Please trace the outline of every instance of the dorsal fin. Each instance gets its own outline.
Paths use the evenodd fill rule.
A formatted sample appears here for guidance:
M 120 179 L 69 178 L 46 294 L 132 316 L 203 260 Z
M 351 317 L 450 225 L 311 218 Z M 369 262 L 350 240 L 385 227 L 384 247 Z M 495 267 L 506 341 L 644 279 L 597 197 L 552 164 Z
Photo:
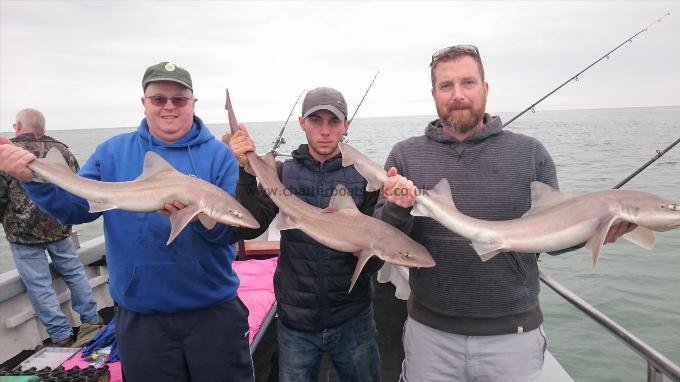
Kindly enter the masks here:
M 452 196 L 450 185 L 446 178 L 442 178 L 435 186 L 432 190 L 428 191 L 429 195 L 455 207 Z
M 141 180 L 147 178 L 156 174 L 160 172 L 169 170 L 176 171 L 169 163 L 158 154 L 152 151 L 148 151 L 145 155 L 144 160 L 143 170 L 140 176 L 135 180 Z
M 537 181 L 533 181 L 531 184 L 531 209 L 523 216 L 527 216 L 535 213 L 540 210 L 552 207 L 570 198 L 569 197 L 547 184 Z
M 44 159 L 48 162 L 56 165 L 63 166 L 70 168 L 62 153 L 56 147 L 52 147 L 48 152 L 46 155 Z
M 337 184 L 335 188 L 329 204 L 329 208 L 339 211 L 344 209 L 345 210 L 349 210 L 359 212 L 357 207 L 345 186 L 341 184 Z

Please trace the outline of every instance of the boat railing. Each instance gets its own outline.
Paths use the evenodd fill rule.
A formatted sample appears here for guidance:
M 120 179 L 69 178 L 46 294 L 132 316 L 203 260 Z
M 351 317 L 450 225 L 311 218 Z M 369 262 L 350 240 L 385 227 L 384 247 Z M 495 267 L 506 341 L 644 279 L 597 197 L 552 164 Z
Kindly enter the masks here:
M 675 382 L 680 382 L 680 367 L 669 359 L 651 347 L 591 305 L 573 292 L 562 285 L 556 280 L 540 270 L 540 279 L 558 294 L 606 329 L 640 356 L 646 360 L 647 364 L 647 382 L 661 382 L 664 376 Z

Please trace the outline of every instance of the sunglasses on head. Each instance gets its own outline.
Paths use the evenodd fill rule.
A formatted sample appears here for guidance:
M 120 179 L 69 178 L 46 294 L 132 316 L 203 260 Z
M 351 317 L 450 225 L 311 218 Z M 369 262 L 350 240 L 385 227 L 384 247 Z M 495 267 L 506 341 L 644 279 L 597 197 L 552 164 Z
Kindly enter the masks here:
M 146 97 L 144 98 L 151 101 L 152 105 L 157 106 L 165 106 L 169 99 L 175 107 L 180 107 L 186 106 L 189 101 L 192 97 L 178 96 L 174 96 L 170 97 L 158 95 Z
M 456 45 L 441 49 L 436 52 L 432 55 L 431 65 L 436 61 L 443 57 L 450 55 L 455 54 L 465 53 L 474 55 L 478 57 L 480 56 L 478 48 L 473 45 L 464 44 L 460 45 Z

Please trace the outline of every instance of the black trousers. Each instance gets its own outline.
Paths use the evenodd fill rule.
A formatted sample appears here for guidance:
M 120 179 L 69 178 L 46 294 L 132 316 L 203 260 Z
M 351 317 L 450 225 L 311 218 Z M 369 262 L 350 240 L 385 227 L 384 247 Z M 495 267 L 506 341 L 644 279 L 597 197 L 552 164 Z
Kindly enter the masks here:
M 166 314 L 141 314 L 118 307 L 116 317 L 116 336 L 123 373 L 126 382 L 171 381 L 181 381 L 210 382 L 214 381 L 235 382 L 255 381 L 249 344 L 248 310 L 240 300 L 237 298 L 223 304 L 201 310 Z

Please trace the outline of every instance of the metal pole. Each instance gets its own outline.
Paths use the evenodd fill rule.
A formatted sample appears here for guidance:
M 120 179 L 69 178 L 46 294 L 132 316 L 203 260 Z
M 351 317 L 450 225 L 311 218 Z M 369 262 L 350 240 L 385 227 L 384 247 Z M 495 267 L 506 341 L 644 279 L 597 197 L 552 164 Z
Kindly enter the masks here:
M 674 381 L 680 381 L 680 367 L 641 340 L 588 303 L 573 292 L 560 284 L 550 276 L 539 270 L 540 279 L 547 285 L 566 300 L 579 309 L 611 333 L 648 362 L 648 381 L 658 381 L 658 379 L 649 379 L 650 377 L 655 378 L 654 374 L 658 371 L 669 377 Z

